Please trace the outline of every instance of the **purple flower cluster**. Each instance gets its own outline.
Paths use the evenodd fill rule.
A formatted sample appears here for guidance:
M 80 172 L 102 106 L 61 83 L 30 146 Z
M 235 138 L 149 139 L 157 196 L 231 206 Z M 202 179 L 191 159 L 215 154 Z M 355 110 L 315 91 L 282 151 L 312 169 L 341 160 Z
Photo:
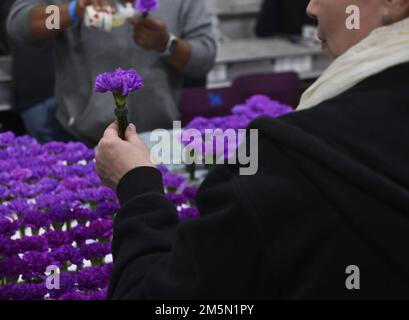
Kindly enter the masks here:
M 182 141 L 185 145 L 189 145 L 196 154 L 207 156 L 216 156 L 221 155 L 226 158 L 232 156 L 243 141 L 245 132 L 239 129 L 246 129 L 250 122 L 260 116 L 278 117 L 292 112 L 294 109 L 289 106 L 270 99 L 269 97 L 261 95 L 255 95 L 242 104 L 233 107 L 230 115 L 223 117 L 208 118 L 198 117 L 192 120 L 185 128 L 182 134 Z M 223 142 L 220 146 L 213 141 L 209 141 L 206 137 L 206 130 L 216 130 L 219 129 L 220 134 L 233 130 L 235 131 L 235 135 L 232 140 Z M 194 140 L 188 138 L 193 136 L 192 129 L 200 131 L 200 138 Z
M 107 72 L 100 75 L 96 77 L 95 91 L 100 93 L 111 92 L 115 93 L 119 92 L 125 98 L 129 93 L 143 88 L 143 81 L 141 76 L 134 69 L 126 70 L 119 68 L 114 72 Z
M 111 189 L 102 186 L 95 170 L 94 152 L 80 143 L 59 143 L 55 142 L 42 145 L 28 137 L 16 137 L 11 133 L 2 133 L 0 137 L 0 300 L 41 299 L 84 300 L 105 299 L 112 265 L 111 244 L 113 232 L 113 218 L 120 207 L 115 194 Z M 166 168 L 160 167 L 168 196 L 178 207 L 181 219 L 194 218 L 198 216 L 197 210 L 193 209 L 197 188 L 189 187 L 186 178 L 172 174 Z M 60 272 L 60 289 L 47 289 L 47 280 L 46 269 L 50 266 L 57 266 Z
M 160 5 L 160 2 L 157 0 L 136 0 L 136 2 L 135 6 L 138 11 L 144 13 L 148 13 L 155 10 L 159 9 Z

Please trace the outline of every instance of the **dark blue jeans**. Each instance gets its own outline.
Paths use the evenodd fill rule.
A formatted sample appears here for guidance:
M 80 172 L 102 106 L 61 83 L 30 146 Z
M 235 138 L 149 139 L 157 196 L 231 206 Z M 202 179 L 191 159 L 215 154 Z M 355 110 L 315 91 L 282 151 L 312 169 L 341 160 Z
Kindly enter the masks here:
M 27 131 L 29 135 L 37 139 L 41 143 L 45 143 L 53 141 L 58 141 L 67 142 L 77 140 L 69 134 L 60 124 L 56 118 L 57 103 L 54 98 L 50 98 L 24 111 L 21 115 Z

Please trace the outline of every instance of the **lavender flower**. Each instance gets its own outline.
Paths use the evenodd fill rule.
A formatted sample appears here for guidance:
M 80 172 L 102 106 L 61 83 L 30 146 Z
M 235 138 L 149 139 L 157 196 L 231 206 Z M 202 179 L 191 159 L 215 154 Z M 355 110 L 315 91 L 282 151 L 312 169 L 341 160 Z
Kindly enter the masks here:
M 199 212 L 197 208 L 182 208 L 179 212 L 179 216 L 180 220 L 192 219 L 200 217 L 199 216 Z
M 148 13 L 152 11 L 156 10 L 160 8 L 160 2 L 157 0 L 137 0 L 136 3 L 136 9 L 140 12 L 144 13 Z
M 130 92 L 138 90 L 143 88 L 143 81 L 140 75 L 134 69 L 126 70 L 128 71 L 118 68 L 114 73 L 107 72 L 100 75 L 96 78 L 96 82 L 95 91 L 100 93 L 111 92 L 119 92 L 125 98 Z

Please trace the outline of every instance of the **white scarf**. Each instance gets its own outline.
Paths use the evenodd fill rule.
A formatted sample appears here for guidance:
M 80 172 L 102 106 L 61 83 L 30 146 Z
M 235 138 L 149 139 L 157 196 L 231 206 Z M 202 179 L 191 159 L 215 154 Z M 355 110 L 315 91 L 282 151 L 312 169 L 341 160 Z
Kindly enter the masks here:
M 378 28 L 373 31 L 363 40 L 351 48 L 333 62 L 316 82 L 304 92 L 297 110 L 304 110 L 316 106 L 322 102 L 337 96 L 353 87 L 360 82 L 389 68 L 409 61 L 409 17 L 394 24 Z

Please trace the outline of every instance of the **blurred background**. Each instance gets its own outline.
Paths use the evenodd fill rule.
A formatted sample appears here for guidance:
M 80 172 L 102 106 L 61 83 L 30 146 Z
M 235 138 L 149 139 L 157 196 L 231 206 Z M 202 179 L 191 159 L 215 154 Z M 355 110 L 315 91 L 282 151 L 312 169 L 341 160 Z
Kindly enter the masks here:
M 182 115 L 182 122 L 186 123 L 197 116 L 211 117 L 226 115 L 234 105 L 255 94 L 263 94 L 296 107 L 302 91 L 321 74 L 327 65 L 316 37 L 315 21 L 308 18 L 305 12 L 308 1 L 300 0 L 207 0 L 217 35 L 219 47 L 215 66 L 205 79 L 186 79 L 179 107 Z M 5 26 L 8 11 L 15 0 L 1 0 L 0 11 L 0 131 L 12 131 L 19 135 L 27 132 L 19 113 L 28 105 L 33 105 L 53 95 L 53 72 L 51 64 L 51 44 L 46 43 L 39 47 L 22 49 L 8 41 Z

